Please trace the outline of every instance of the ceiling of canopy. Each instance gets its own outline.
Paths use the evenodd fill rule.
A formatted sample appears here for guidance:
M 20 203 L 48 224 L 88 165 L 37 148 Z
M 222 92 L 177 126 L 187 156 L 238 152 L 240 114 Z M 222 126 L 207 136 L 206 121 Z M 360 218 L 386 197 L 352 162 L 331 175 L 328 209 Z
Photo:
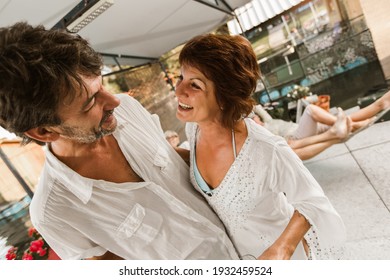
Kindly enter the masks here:
M 251 0 L 205 0 L 201 1 L 191 0 L 165 0 L 161 1 L 151 0 L 113 0 L 114 4 L 79 32 L 81 36 L 89 40 L 93 47 L 101 53 L 105 54 L 105 64 L 114 64 L 118 62 L 123 65 L 130 65 L 135 66 L 157 59 L 163 54 L 181 44 L 196 35 L 211 31 L 233 18 L 231 11 L 246 4 Z M 0 0 L 0 27 L 7 26 L 19 21 L 26 21 L 33 25 L 42 24 L 49 29 L 56 25 L 59 21 L 81 2 L 77 0 L 63 0 L 59 1 L 47 0 L 36 0 L 32 1 L 20 0 Z M 217 4 L 216 8 L 209 4 Z

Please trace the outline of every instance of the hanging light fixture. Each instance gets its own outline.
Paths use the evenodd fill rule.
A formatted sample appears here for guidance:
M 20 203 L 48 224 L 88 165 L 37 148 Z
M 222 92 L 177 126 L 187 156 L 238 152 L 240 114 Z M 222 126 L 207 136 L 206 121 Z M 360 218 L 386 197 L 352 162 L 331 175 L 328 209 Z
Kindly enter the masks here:
M 73 34 L 78 32 L 87 25 L 104 12 L 110 7 L 114 4 L 114 0 L 84 0 L 75 7 L 55 25 L 52 29 L 66 29 Z

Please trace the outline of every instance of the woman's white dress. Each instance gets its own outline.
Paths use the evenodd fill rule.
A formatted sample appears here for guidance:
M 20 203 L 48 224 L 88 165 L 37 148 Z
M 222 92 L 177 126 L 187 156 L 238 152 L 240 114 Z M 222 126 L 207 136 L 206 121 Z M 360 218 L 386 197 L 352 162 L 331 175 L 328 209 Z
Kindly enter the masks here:
M 312 226 L 305 236 L 310 249 L 309 259 L 337 259 L 341 258 L 346 236 L 344 223 L 324 193 L 320 186 L 298 157 L 291 149 L 283 138 L 272 134 L 266 129 L 247 118 L 245 122 L 248 130 L 248 136 L 240 152 L 219 186 L 213 190 L 212 196 L 205 194 L 199 186 L 195 178 L 193 165 L 195 142 L 198 126 L 194 123 L 187 123 L 186 130 L 191 149 L 191 181 L 197 190 L 201 192 L 223 222 L 236 248 L 241 256 L 250 255 L 258 257 L 277 239 L 286 227 L 295 209 L 305 216 Z M 308 259 L 301 241 L 291 259 Z

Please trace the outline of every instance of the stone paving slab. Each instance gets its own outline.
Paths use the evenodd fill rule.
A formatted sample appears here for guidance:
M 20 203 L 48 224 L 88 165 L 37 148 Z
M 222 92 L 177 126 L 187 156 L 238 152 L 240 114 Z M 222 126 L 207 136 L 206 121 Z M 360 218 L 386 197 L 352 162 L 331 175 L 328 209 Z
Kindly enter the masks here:
M 346 260 L 390 260 L 390 243 L 388 238 L 378 237 L 380 238 L 369 238 L 361 240 L 356 240 L 347 242 L 346 247 L 344 258 Z
M 342 217 L 346 226 L 348 241 L 346 245 L 345 259 L 362 260 L 390 260 L 390 160 L 390 122 L 376 124 L 352 138 L 345 144 L 335 145 L 320 155 L 304 163 L 320 184 L 336 209 Z
M 390 209 L 390 141 L 388 142 L 352 152 L 353 156 L 372 185 L 375 190 L 383 201 L 388 209 Z
M 345 143 L 349 150 L 353 151 L 359 149 L 365 148 L 374 145 L 390 141 L 390 121 L 383 122 L 377 123 L 357 134 Z

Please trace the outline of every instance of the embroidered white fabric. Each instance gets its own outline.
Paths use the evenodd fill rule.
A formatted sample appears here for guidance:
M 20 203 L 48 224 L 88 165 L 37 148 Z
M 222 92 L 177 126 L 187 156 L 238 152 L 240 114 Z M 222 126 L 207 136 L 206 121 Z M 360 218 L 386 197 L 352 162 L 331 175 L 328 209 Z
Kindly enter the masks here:
M 232 240 L 241 256 L 250 255 L 258 257 L 278 238 L 287 225 L 294 211 L 298 210 L 312 225 L 305 237 L 310 249 L 309 259 L 337 259 L 341 257 L 346 236 L 344 223 L 330 202 L 317 182 L 294 152 L 289 147 L 283 138 L 274 135 L 261 126 L 257 125 L 253 120 L 246 118 L 245 122 L 248 129 L 248 136 L 236 159 L 228 171 L 220 185 L 215 189 L 212 196 L 205 195 L 196 183 L 192 166 L 190 170 L 191 181 L 197 190 L 201 192 L 222 220 Z M 197 125 L 189 122 L 186 127 L 187 136 L 191 146 L 191 162 L 193 162 L 193 154 Z M 291 259 L 308 259 L 301 242 Z

